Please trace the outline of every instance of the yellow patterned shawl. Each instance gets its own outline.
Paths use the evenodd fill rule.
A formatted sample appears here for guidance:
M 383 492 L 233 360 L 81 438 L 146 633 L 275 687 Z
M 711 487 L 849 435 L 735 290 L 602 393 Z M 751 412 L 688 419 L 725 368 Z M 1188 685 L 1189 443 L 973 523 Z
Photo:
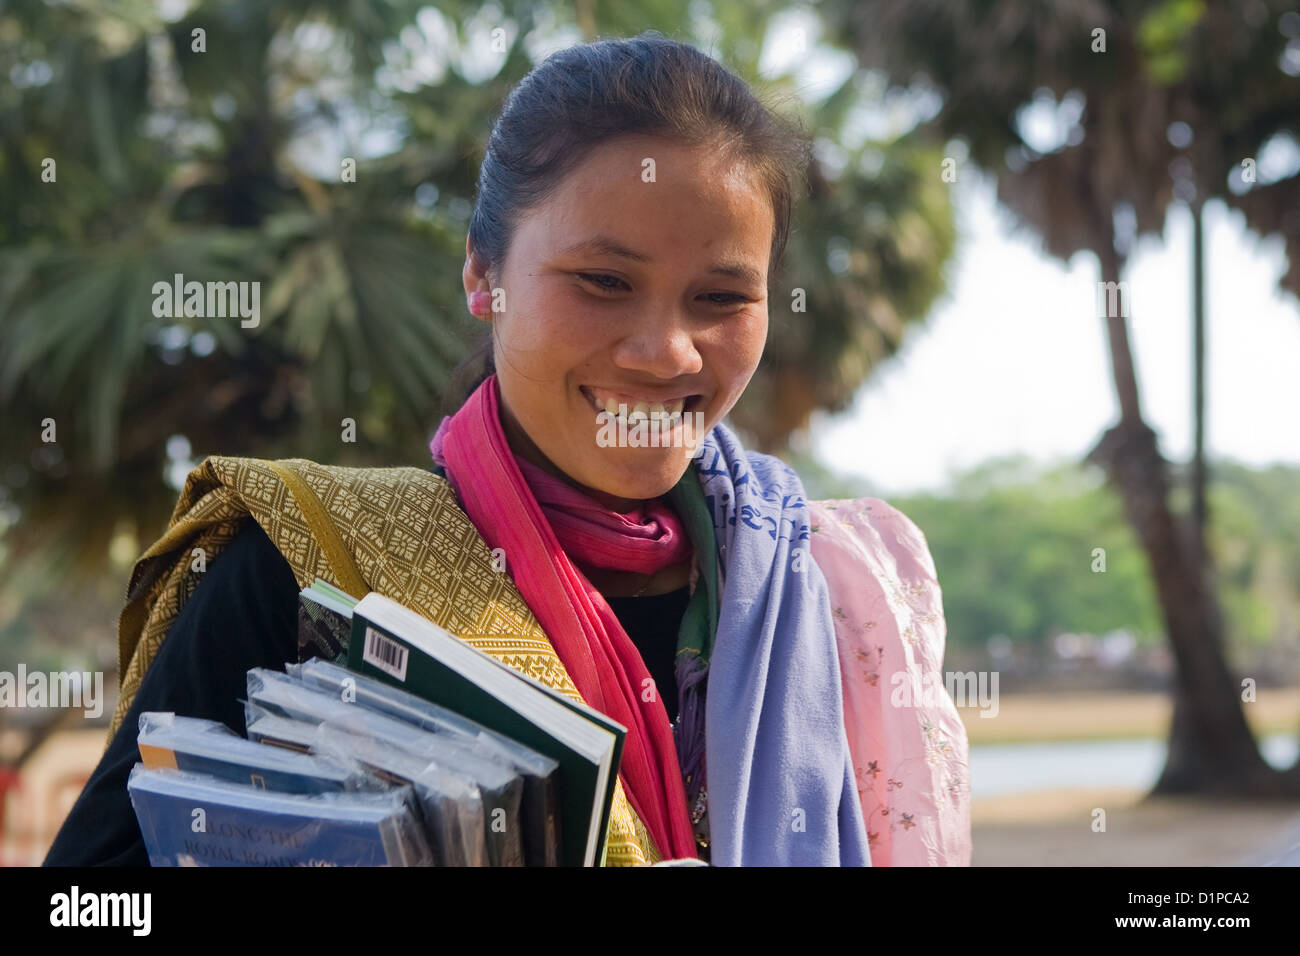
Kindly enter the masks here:
M 288 561 L 301 588 L 319 577 L 358 597 L 375 590 L 411 608 L 482 651 L 579 701 L 581 697 L 548 639 L 508 575 L 496 570 L 488 547 L 458 503 L 447 480 L 417 467 L 352 468 L 321 465 L 305 459 L 272 460 L 211 456 L 190 473 L 165 533 L 136 562 L 119 624 L 120 697 L 109 728 L 109 739 L 116 732 L 177 613 L 198 585 L 200 569 L 220 554 L 251 514 Z M 605 865 L 637 865 L 660 861 L 648 832 L 625 797 L 620 781 L 615 789 L 606 849 Z

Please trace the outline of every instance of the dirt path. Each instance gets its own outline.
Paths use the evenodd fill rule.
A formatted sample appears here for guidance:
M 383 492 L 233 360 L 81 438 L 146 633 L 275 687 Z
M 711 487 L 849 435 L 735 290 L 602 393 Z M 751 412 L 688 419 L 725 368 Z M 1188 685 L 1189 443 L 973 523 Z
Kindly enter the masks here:
M 1298 865 L 1300 861 L 1300 802 L 1274 805 L 1206 801 L 1198 799 L 1160 798 L 1140 802 L 1141 792 L 1104 790 L 1058 791 L 976 800 L 972 810 L 973 864 L 977 866 L 1171 866 Z M 1095 809 L 1105 810 L 1105 832 L 1092 831 Z

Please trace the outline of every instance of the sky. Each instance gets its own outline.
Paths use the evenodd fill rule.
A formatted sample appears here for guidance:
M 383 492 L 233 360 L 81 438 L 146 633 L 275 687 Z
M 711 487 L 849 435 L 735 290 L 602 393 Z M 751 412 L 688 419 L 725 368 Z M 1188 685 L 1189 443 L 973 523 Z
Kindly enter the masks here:
M 1001 455 L 1023 454 L 1044 464 L 1081 459 L 1119 415 L 1105 331 L 1097 303 L 1098 263 L 1090 253 L 1063 263 L 1042 253 L 1035 235 L 1016 229 L 1009 214 L 996 203 L 994 185 L 959 159 L 958 182 L 952 186 L 959 233 L 946 296 L 907 334 L 902 350 L 873 373 L 846 414 L 815 414 L 809 438 L 813 454 L 823 465 L 848 477 L 861 476 L 874 494 L 941 491 L 953 473 Z M 1280 238 L 1262 241 L 1220 202 L 1206 205 L 1206 445 L 1209 458 L 1229 457 L 1247 464 L 1300 463 L 1300 303 L 1276 288 L 1287 263 Z M 1184 206 L 1172 206 L 1162 235 L 1139 239 L 1124 275 L 1131 292 L 1130 330 L 1144 418 L 1156 432 L 1165 458 L 1185 462 L 1192 452 L 1191 218 Z M 769 77 L 790 71 L 802 96 L 815 100 L 835 89 L 856 66 L 849 54 L 820 45 L 821 27 L 812 13 L 796 10 L 771 18 L 760 67 Z M 939 103 L 891 93 L 860 110 L 846 140 L 869 137 L 887 141 L 933 113 Z M 1046 95 L 1027 105 L 1017 120 L 1025 140 L 1044 152 L 1062 145 L 1083 104 L 1068 96 L 1058 103 Z M 1300 151 L 1293 139 L 1267 143 L 1258 157 L 1260 183 L 1294 173 L 1300 165 Z
M 1080 459 L 1119 416 L 1104 325 L 1097 308 L 1098 264 L 1092 254 L 1078 254 L 1067 264 L 1045 255 L 1033 233 L 1016 230 L 1009 213 L 997 205 L 991 182 L 962 174 L 953 188 L 959 234 L 946 296 L 906 334 L 902 349 L 869 379 L 846 414 L 816 414 L 809 435 L 814 456 L 835 473 L 865 478 L 875 494 L 941 491 L 953 472 L 1004 454 L 1024 453 L 1043 463 Z M 1216 201 L 1206 206 L 1206 445 L 1209 458 L 1228 457 L 1247 464 L 1300 463 L 1300 304 L 1276 286 L 1287 265 L 1280 239 L 1262 240 L 1245 228 L 1243 218 Z M 1129 326 L 1144 418 L 1156 432 L 1165 458 L 1185 462 L 1192 451 L 1191 217 L 1184 206 L 1172 206 L 1163 235 L 1139 240 L 1125 275 L 1133 292 Z

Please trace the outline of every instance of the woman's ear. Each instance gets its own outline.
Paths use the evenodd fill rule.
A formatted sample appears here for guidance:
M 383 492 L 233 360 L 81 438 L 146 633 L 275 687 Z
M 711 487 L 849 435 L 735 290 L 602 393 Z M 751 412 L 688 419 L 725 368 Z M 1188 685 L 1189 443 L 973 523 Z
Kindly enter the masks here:
M 467 306 L 471 314 L 485 321 L 490 321 L 492 300 L 491 283 L 486 265 L 473 248 L 467 235 L 466 246 L 466 258 L 462 273 L 464 286 L 467 296 Z

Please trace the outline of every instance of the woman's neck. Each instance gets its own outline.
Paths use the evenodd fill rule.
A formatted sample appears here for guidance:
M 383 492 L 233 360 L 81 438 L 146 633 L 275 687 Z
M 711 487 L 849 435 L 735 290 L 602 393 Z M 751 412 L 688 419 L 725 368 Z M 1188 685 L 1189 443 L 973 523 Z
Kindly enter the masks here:
M 691 563 L 689 559 L 649 575 L 641 573 L 591 567 L 575 562 L 581 571 L 601 594 L 607 597 L 653 596 L 677 590 L 689 584 Z M 501 423 L 510 448 L 517 455 L 587 495 L 603 506 L 621 514 L 630 514 L 644 508 L 644 500 L 620 498 L 580 484 L 556 466 L 537 446 L 502 401 L 500 408 Z
M 622 498 L 582 485 L 555 465 L 530 438 L 503 402 L 500 405 L 500 416 L 504 434 L 511 449 L 516 454 L 596 501 L 603 506 L 621 514 L 627 514 L 637 511 L 644 506 L 644 500 Z
M 598 591 L 606 597 L 654 596 L 678 590 L 689 583 L 691 562 L 688 560 L 665 568 L 651 575 L 600 568 L 591 568 L 578 564 L 579 568 Z

